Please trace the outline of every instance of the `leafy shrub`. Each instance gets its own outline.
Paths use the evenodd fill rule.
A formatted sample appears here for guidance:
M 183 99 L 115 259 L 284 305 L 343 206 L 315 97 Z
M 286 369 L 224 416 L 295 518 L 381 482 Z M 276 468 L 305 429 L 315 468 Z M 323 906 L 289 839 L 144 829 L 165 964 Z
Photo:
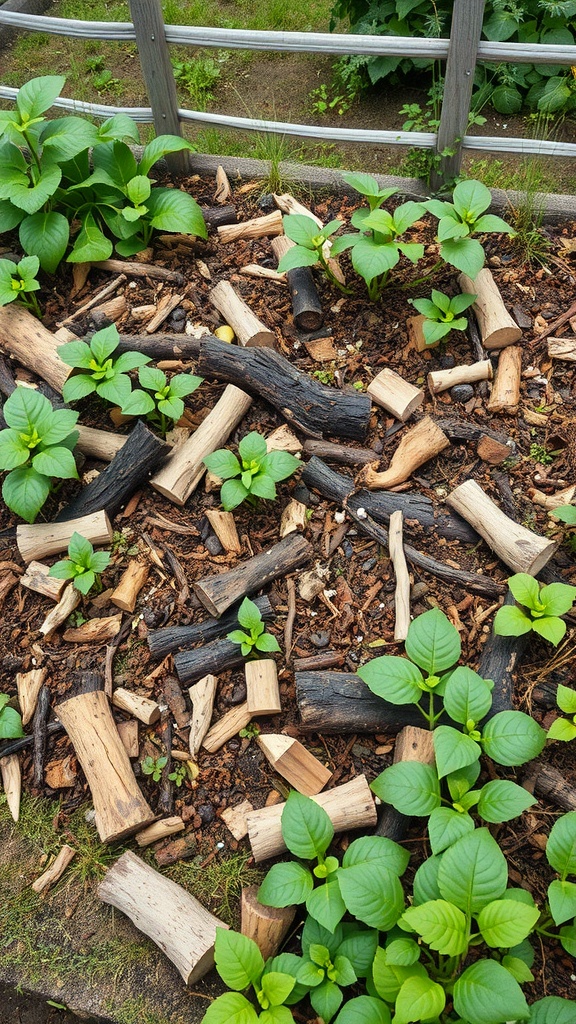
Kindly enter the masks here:
M 98 583 L 100 574 L 109 565 L 110 557 L 109 552 L 95 552 L 93 546 L 89 540 L 77 532 L 73 532 L 68 547 L 68 557 L 57 562 L 49 569 L 48 575 L 54 578 L 73 581 L 73 586 L 85 596 Z
M 475 301 L 476 295 L 460 294 L 451 298 L 437 290 L 432 290 L 431 299 L 409 299 L 414 306 L 425 318 L 422 329 L 424 338 L 427 345 L 434 345 L 453 330 L 465 330 L 468 323 L 467 318 L 458 316 Z
M 73 341 L 58 347 L 58 354 L 66 365 L 85 372 L 72 375 L 66 380 L 62 392 L 66 402 L 76 401 L 93 393 L 109 402 L 122 406 L 128 401 L 133 386 L 126 372 L 149 362 L 151 358 L 136 352 L 126 352 L 113 359 L 112 355 L 120 341 L 118 331 L 115 325 L 111 325 L 95 333 L 88 344 L 83 341 Z
M 220 449 L 204 458 L 204 463 L 210 472 L 224 480 L 220 493 L 220 497 L 223 508 L 228 511 L 234 509 L 245 500 L 253 504 L 260 498 L 273 500 L 277 497 L 275 484 L 291 476 L 300 468 L 301 464 L 299 460 L 287 452 L 275 450 L 268 453 L 265 437 L 253 430 L 240 441 L 238 448 L 240 459 L 227 449 Z

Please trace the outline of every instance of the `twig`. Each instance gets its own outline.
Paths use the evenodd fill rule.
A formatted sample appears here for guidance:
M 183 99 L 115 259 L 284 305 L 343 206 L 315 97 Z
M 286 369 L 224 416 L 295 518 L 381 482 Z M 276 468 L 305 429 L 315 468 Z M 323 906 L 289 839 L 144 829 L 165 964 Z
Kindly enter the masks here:
M 291 654 L 293 646 L 293 629 L 296 613 L 296 598 L 294 581 L 291 577 L 287 578 L 288 604 L 288 612 L 284 628 L 284 636 L 285 658 L 288 663 L 291 658 Z

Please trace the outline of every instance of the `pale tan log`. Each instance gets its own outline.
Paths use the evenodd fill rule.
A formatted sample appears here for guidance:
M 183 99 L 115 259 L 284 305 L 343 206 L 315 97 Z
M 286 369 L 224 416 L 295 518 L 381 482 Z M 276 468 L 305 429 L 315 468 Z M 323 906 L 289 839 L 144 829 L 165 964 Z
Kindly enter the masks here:
M 246 702 L 242 704 L 232 708 L 211 728 L 205 736 L 202 745 L 209 753 L 214 753 L 230 739 L 238 734 L 240 730 L 246 727 L 249 723 L 252 717 Z
M 431 765 L 435 765 L 435 757 L 433 741 L 433 731 L 414 726 L 406 726 L 397 734 L 394 750 L 394 764 L 403 761 L 417 761 L 421 763 Z
M 397 510 L 391 514 L 389 524 L 389 551 L 394 570 L 396 582 L 395 587 L 395 622 L 394 639 L 399 642 L 406 639 L 410 622 L 410 580 L 403 545 L 403 514 L 401 510 Z
M 138 757 L 139 751 L 139 731 L 138 722 L 134 717 L 126 720 L 116 722 L 117 729 L 126 752 L 131 759 Z
M 56 714 L 69 736 L 90 788 L 94 805 L 96 826 L 102 842 L 112 842 L 132 834 L 152 822 L 155 816 L 140 791 L 127 754 L 117 730 L 108 701 L 103 691 L 96 691 L 77 695 L 59 704 L 56 709 Z
M 267 658 L 245 662 L 245 674 L 247 694 L 247 707 L 251 716 L 273 715 L 280 713 L 282 709 L 281 705 L 276 663 L 273 659 Z
M 553 515 L 555 509 L 563 505 L 567 505 L 572 503 L 576 492 L 576 485 L 571 485 L 550 495 L 548 495 L 534 488 L 529 489 L 527 493 L 532 502 L 546 509 Z
M 248 264 L 239 269 L 239 274 L 243 276 L 260 279 L 265 279 L 280 285 L 287 286 L 286 274 L 277 271 L 267 267 L 262 267 L 257 264 Z
M 48 674 L 46 667 L 36 668 L 24 673 L 17 673 L 16 680 L 18 699 L 23 725 L 27 725 L 33 717 L 39 692 Z
M 46 638 L 59 627 L 79 605 L 81 600 L 81 593 L 70 583 L 68 583 L 62 593 L 62 595 L 58 603 L 45 618 L 39 629 L 39 630 Z
M 76 448 L 86 455 L 109 463 L 126 443 L 128 435 L 123 435 L 112 432 L 77 424 L 75 428 L 79 435 Z
M 409 383 L 392 370 L 385 368 L 375 377 L 367 387 L 367 391 L 374 402 L 384 408 L 398 419 L 404 422 L 411 416 L 413 412 L 421 406 L 424 400 L 424 391 Z
M 312 796 L 317 794 L 327 785 L 333 773 L 327 768 L 295 738 L 281 734 L 267 734 L 258 736 L 258 743 L 273 768 L 299 792 L 307 796 Z
M 228 385 L 212 410 L 189 439 L 177 447 L 173 451 L 164 461 L 161 468 L 150 480 L 151 486 L 177 505 L 183 506 L 195 489 L 206 471 L 203 461 L 205 457 L 226 444 L 231 433 L 246 414 L 252 403 L 252 397 L 233 385 Z
M 475 481 L 468 480 L 456 488 L 446 499 L 448 505 L 469 522 L 508 567 L 516 573 L 521 572 L 536 576 L 547 563 L 558 547 L 557 543 L 536 534 L 517 523 L 504 514 Z
M 276 908 L 261 904 L 258 900 L 258 885 L 242 888 L 241 901 L 241 933 L 254 941 L 259 948 L 264 960 L 276 955 L 293 922 L 296 911 L 296 906 Z
M 290 428 L 286 424 L 282 424 L 273 430 L 266 438 L 267 452 L 277 450 L 285 451 L 296 456 L 302 449 L 302 443 Z
M 160 719 L 160 707 L 156 702 L 133 692 L 122 687 L 117 687 L 114 691 L 112 697 L 112 702 L 114 706 L 128 713 L 146 725 L 151 725 Z
M 185 824 L 181 817 L 177 816 L 173 816 L 153 823 L 135 835 L 135 839 L 138 846 L 142 848 L 148 846 L 157 841 L 167 838 L 172 835 L 181 831 L 185 828 Z
M 241 544 L 232 512 L 228 512 L 208 509 L 205 513 L 208 520 L 213 530 L 225 551 L 236 554 L 240 554 L 242 550 Z
M 117 635 L 121 628 L 122 618 L 121 614 L 116 615 L 90 619 L 77 627 L 67 629 L 63 634 L 63 640 L 76 643 L 97 643 L 102 644 L 106 643 Z
M 48 576 L 50 566 L 40 562 L 33 561 L 28 564 L 25 572 L 20 578 L 20 584 L 28 589 L 41 594 L 56 602 L 59 601 L 68 582 L 67 580 L 61 580 Z
M 548 347 L 548 355 L 552 358 L 567 361 L 576 361 L 576 338 L 551 338 L 548 339 L 547 349 Z
M 99 898 L 127 915 L 137 928 L 154 941 L 175 966 L 187 985 L 194 983 L 210 970 L 214 963 L 214 945 L 217 928 L 228 927 L 211 914 L 191 895 L 175 883 L 145 863 L 133 853 L 127 851 L 114 864 L 98 887 Z
M 131 613 L 134 611 L 139 593 L 144 586 L 148 578 L 149 572 L 149 566 L 147 563 L 134 559 L 129 564 L 122 576 L 117 586 L 114 590 L 110 598 L 111 602 L 117 607 L 123 610 Z
M 388 469 L 383 472 L 377 472 L 370 465 L 360 472 L 358 481 L 370 489 L 380 489 L 391 488 L 407 480 L 414 471 L 450 445 L 449 439 L 432 419 L 426 416 L 408 431 L 401 439 L 392 458 Z
M 376 824 L 377 816 L 373 797 L 365 776 L 360 774 L 349 782 L 311 798 L 329 814 L 336 833 L 362 828 L 366 829 Z M 281 829 L 281 816 L 285 804 L 281 803 L 254 811 L 248 815 L 249 837 L 254 858 L 258 862 L 283 853 L 286 849 Z
M 155 332 L 168 317 L 176 307 L 180 305 L 185 296 L 186 292 L 163 296 L 158 304 L 157 311 L 150 321 L 145 325 L 144 329 L 146 333 L 151 334 Z
M 290 533 L 298 531 L 303 532 L 306 526 L 306 505 L 294 499 L 291 500 L 283 511 L 280 522 L 279 534 L 282 539 Z
M 254 810 L 253 806 L 248 800 L 244 800 L 239 804 L 232 807 L 227 807 L 221 814 L 221 819 L 223 820 L 235 839 L 239 841 L 248 833 L 247 814 Z
M 191 756 L 195 759 L 209 729 L 212 716 L 217 686 L 217 677 L 209 673 L 188 689 L 188 691 L 192 705 L 192 715 L 190 721 L 189 747 Z
M 71 314 L 58 324 L 59 328 L 63 327 L 74 322 L 75 320 L 94 307 L 102 308 L 102 300 L 106 299 L 110 296 L 122 285 L 127 281 L 126 273 L 120 272 L 117 278 L 109 282 L 94 294 Z M 106 267 L 103 269 L 112 269 Z
M 276 338 L 274 332 L 269 330 L 255 315 L 249 307 L 237 293 L 229 281 L 222 280 L 210 291 L 209 296 L 211 302 L 234 331 L 240 345 L 251 347 L 255 346 L 276 348 Z
M 58 356 L 57 351 L 62 341 L 45 328 L 40 321 L 18 303 L 11 303 L 0 308 L 0 351 L 13 356 L 22 365 L 32 370 L 60 393 L 65 382 L 72 371 Z
M 465 383 L 473 383 L 478 381 L 491 380 L 493 376 L 493 369 L 490 359 L 479 361 L 473 364 L 458 366 L 452 368 L 430 372 L 427 376 L 428 387 L 432 395 L 437 394 L 454 386 Z
M 263 237 L 271 237 L 283 234 L 282 214 L 279 209 L 269 214 L 235 224 L 223 225 L 217 228 L 217 233 L 220 241 L 225 244 L 242 239 L 250 240 Z
M 111 544 L 113 537 L 112 526 L 105 511 L 101 511 L 64 522 L 19 525 L 16 529 L 16 540 L 19 551 L 24 561 L 28 562 L 61 553 L 67 549 L 73 533 L 77 532 L 95 546 Z
M 488 268 L 483 268 L 473 280 L 463 273 L 457 279 L 462 292 L 466 294 L 476 294 L 476 298 L 472 306 L 477 319 L 481 336 L 482 346 L 488 351 L 504 348 L 517 342 L 522 336 L 522 332 L 505 307 L 501 294 L 491 272 Z
M 148 262 L 140 262 L 136 260 L 128 260 L 106 259 L 108 260 L 98 261 L 90 264 L 96 269 L 114 273 L 126 274 L 131 276 L 142 277 L 149 277 L 154 279 L 171 282 L 180 286 L 183 282 L 183 276 L 178 272 L 174 272 L 167 269 Z M 185 236 L 189 240 L 191 236 Z
M 58 881 L 76 854 L 76 850 L 67 844 L 64 844 L 49 868 L 42 873 L 32 884 L 31 888 L 37 893 L 41 893 L 57 881 Z
M 98 315 L 103 318 L 114 323 L 121 319 L 126 313 L 128 309 L 125 296 L 122 294 L 106 301 L 94 307 L 92 311 L 92 316 Z
M 517 413 L 520 400 L 521 371 L 522 357 L 521 349 L 517 346 L 511 346 L 502 351 L 499 357 L 495 378 L 487 405 L 488 411 L 492 413 L 513 415 Z
M 8 808 L 12 817 L 15 822 L 19 820 L 21 789 L 21 770 L 18 755 L 16 753 L 0 758 L 0 772 L 2 780 L 2 785 L 5 793 Z
M 425 315 L 420 314 L 406 318 L 406 326 L 409 339 L 412 344 L 419 353 L 437 347 L 440 343 L 440 339 L 430 344 L 427 343 L 423 332 L 423 327 L 426 320 Z

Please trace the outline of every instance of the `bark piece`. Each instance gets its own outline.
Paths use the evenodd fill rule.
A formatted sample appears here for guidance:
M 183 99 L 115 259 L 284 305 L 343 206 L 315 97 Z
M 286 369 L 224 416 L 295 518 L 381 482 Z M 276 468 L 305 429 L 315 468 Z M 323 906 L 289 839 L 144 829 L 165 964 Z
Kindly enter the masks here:
M 576 338 L 549 338 L 548 343 L 548 354 L 550 358 L 568 361 L 576 361 Z
M 501 294 L 490 270 L 484 267 L 473 280 L 463 273 L 457 279 L 462 292 L 469 294 L 476 294 L 476 298 L 472 306 L 480 329 L 482 346 L 488 351 L 500 349 L 519 341 L 522 336 L 522 332 L 506 309 Z
M 214 945 L 217 927 L 228 927 L 211 914 L 191 895 L 175 883 L 146 864 L 132 852 L 126 852 L 114 864 L 98 887 L 99 899 L 125 913 L 138 929 L 154 941 L 175 966 L 188 986 L 205 975 L 214 964 Z
M 423 764 L 434 766 L 435 760 L 432 731 L 412 726 L 405 726 L 398 734 L 396 739 L 393 760 L 395 764 L 401 762 L 419 762 Z M 402 841 L 410 819 L 398 811 L 391 805 L 385 805 L 376 830 L 376 834 L 387 837 L 398 843 Z
M 114 691 L 112 697 L 112 702 L 114 706 L 128 713 L 146 725 L 151 725 L 158 721 L 160 717 L 160 707 L 156 702 L 133 692 L 122 687 L 117 687 Z
M 38 629 L 46 638 L 52 633 L 64 622 L 80 603 L 81 599 L 81 595 L 71 583 L 67 584 L 58 603 L 48 614 Z
M 91 619 L 83 623 L 78 627 L 67 629 L 63 634 L 63 639 L 69 642 L 78 643 L 96 643 L 103 644 L 113 639 L 119 632 L 121 628 L 122 617 L 121 613 L 117 615 Z
M 207 674 L 188 690 L 192 706 L 192 715 L 190 719 L 189 749 L 192 757 L 196 758 L 203 741 L 209 729 L 212 717 L 217 685 L 217 677 L 211 674 Z
M 495 378 L 487 405 L 488 411 L 495 414 L 515 415 L 518 410 L 520 399 L 521 369 L 522 359 L 521 349 L 517 346 L 512 346 L 507 348 L 500 354 Z
M 576 790 L 568 784 L 561 772 L 549 765 L 542 765 L 536 778 L 534 790 L 536 796 L 552 802 L 566 811 L 576 811 Z
M 407 420 L 424 402 L 424 391 L 411 384 L 394 371 L 385 367 L 371 382 L 366 390 L 375 403 L 379 405 L 403 422 Z
M 284 938 L 287 934 L 294 919 L 296 911 L 296 906 L 276 908 L 261 904 L 258 900 L 258 885 L 242 888 L 241 901 L 241 933 L 254 941 L 259 948 L 264 960 L 276 955 Z
M 139 593 L 147 581 L 149 573 L 149 565 L 134 559 L 129 564 L 127 568 L 124 572 L 117 586 L 111 595 L 110 600 L 114 605 L 124 611 L 132 613 L 134 611 Z
M 306 734 L 313 733 L 340 734 L 387 732 L 395 732 L 407 725 L 420 725 L 423 716 L 414 705 L 398 706 L 389 703 L 373 694 L 359 677 L 352 673 L 325 670 L 321 671 L 300 671 L 295 674 L 296 696 L 300 718 L 300 731 Z
M 58 356 L 57 349 L 63 342 L 44 327 L 39 320 L 18 303 L 12 303 L 0 308 L 0 347 L 6 354 L 14 356 L 20 364 L 32 370 L 60 394 L 65 382 L 72 371 Z
M 16 540 L 19 551 L 24 561 L 28 562 L 61 553 L 67 549 L 73 533 L 77 532 L 95 546 L 111 544 L 113 532 L 109 518 L 105 511 L 99 510 L 62 522 L 44 523 L 19 525 L 16 530 Z
M 268 329 L 255 315 L 249 307 L 237 293 L 229 281 L 222 280 L 210 292 L 210 300 L 233 330 L 241 346 L 262 346 L 275 348 L 276 340 L 274 332 Z
M 273 715 L 280 713 L 282 709 L 281 705 L 276 664 L 274 660 L 263 658 L 245 662 L 245 673 L 247 696 L 247 706 L 251 716 Z
M 318 331 L 324 321 L 320 299 L 310 267 L 300 267 L 285 272 L 291 298 L 294 323 L 299 330 L 306 332 Z M 271 248 L 278 262 L 295 243 L 282 234 L 271 240 Z
M 235 839 L 239 841 L 248 834 L 247 814 L 254 810 L 253 806 L 248 800 L 244 800 L 239 804 L 232 807 L 227 807 L 221 814 L 221 819 L 223 820 Z
M 33 785 L 37 790 L 43 784 L 47 739 L 51 727 L 48 721 L 51 695 L 49 686 L 44 683 L 39 692 L 32 723 L 33 753 Z
M 33 882 L 31 888 L 37 893 L 41 893 L 57 881 L 58 881 L 76 854 L 77 850 L 65 843 L 59 851 L 56 857 L 48 869 L 47 869 Z
M 306 526 L 306 505 L 294 499 L 293 498 L 283 510 L 280 522 L 279 532 L 281 539 L 295 532 L 303 532 Z
M 403 642 L 406 638 L 410 622 L 410 581 L 403 546 L 403 514 L 399 509 L 390 516 L 389 535 L 389 550 L 396 578 L 395 595 L 395 621 L 394 640 Z
M 468 365 L 463 365 L 431 372 L 427 376 L 428 387 L 433 396 L 456 385 L 481 381 L 492 380 L 493 370 L 491 361 L 487 359 Z
M 193 683 L 209 673 L 216 676 L 245 662 L 239 644 L 235 644 L 226 639 L 213 641 L 201 648 L 190 650 L 184 650 L 174 655 L 174 666 L 180 683 Z
M 499 465 L 511 456 L 511 447 L 488 436 L 484 435 L 478 442 L 477 447 L 477 454 L 482 460 L 490 465 Z M 509 349 L 504 351 L 511 351 Z
M 278 209 L 269 214 L 250 219 L 246 221 L 217 227 L 218 238 L 222 243 L 226 244 L 243 239 L 251 240 L 263 237 L 271 237 L 283 234 L 282 214 Z
M 205 736 L 202 745 L 209 753 L 214 753 L 230 739 L 238 734 L 240 730 L 244 728 L 249 724 L 251 716 L 246 702 L 231 709 L 220 718 Z
M 14 753 L 4 756 L 0 758 L 0 773 L 2 780 L 2 785 L 5 793 L 8 808 L 12 817 L 16 823 L 19 819 L 21 790 L 21 770 L 18 755 Z
M 20 579 L 20 583 L 28 589 L 41 594 L 57 602 L 59 601 L 65 588 L 69 581 L 65 580 L 60 580 L 49 576 L 49 566 L 41 562 L 35 561 L 31 561 L 28 565 L 25 572 Z
M 198 643 L 205 644 L 214 639 L 220 637 L 238 626 L 237 615 L 237 608 L 232 608 L 220 618 L 208 618 L 204 622 L 194 623 L 188 626 L 167 627 L 149 632 L 147 640 L 151 653 L 155 658 L 160 659 L 184 646 L 192 646 Z M 254 600 L 264 621 L 268 622 L 274 619 L 275 615 L 267 595 L 261 595 Z
M 295 738 L 281 734 L 267 734 L 259 736 L 257 742 L 274 769 L 289 782 L 291 786 L 306 796 L 312 796 L 317 794 L 327 785 L 333 773 L 327 768 Z
M 47 669 L 44 667 L 33 669 L 24 673 L 17 673 L 16 677 L 16 681 L 19 703 L 23 725 L 27 725 L 31 720 L 34 714 L 37 702 L 38 695 L 47 675 Z
M 185 828 L 185 824 L 181 817 L 177 816 L 172 816 L 153 823 L 135 835 L 135 840 L 139 847 L 143 848 L 176 833 L 181 831 Z
M 134 718 L 116 722 L 117 729 L 124 747 L 129 758 L 137 758 L 139 754 L 139 732 L 138 721 Z
M 369 466 L 361 472 L 359 482 L 366 485 L 369 489 L 390 488 L 406 481 L 415 470 L 449 446 L 450 441 L 441 429 L 429 416 L 426 416 L 407 432 L 402 438 L 393 455 L 388 470 L 379 473 Z
M 301 447 L 309 455 L 352 466 L 359 465 L 366 465 L 372 462 L 378 461 L 379 456 L 377 452 L 371 449 L 361 449 L 330 442 L 307 439 Z
M 241 554 L 242 549 L 235 522 L 232 512 L 213 510 L 206 510 L 206 516 L 213 530 L 225 551 L 237 554 Z

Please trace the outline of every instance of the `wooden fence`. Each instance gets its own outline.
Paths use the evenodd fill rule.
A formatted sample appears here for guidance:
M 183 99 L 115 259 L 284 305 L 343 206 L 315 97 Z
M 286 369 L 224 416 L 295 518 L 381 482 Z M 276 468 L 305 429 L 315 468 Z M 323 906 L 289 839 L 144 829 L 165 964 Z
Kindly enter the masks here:
M 154 121 L 156 133 L 182 134 L 182 123 L 207 123 L 221 126 L 313 138 L 323 141 L 367 142 L 379 145 L 397 145 L 431 149 L 438 154 L 435 186 L 459 174 L 463 150 L 576 157 L 576 144 L 546 140 L 466 135 L 477 60 L 492 63 L 508 62 L 568 66 L 576 65 L 576 46 L 487 42 L 481 40 L 485 0 L 455 0 L 449 39 L 287 32 L 268 32 L 164 25 L 160 0 L 129 0 L 132 23 L 86 22 L 17 13 L 0 8 L 0 24 L 28 30 L 85 39 L 136 41 L 151 108 L 122 108 L 99 104 L 88 104 L 64 99 L 57 101 L 57 106 L 105 117 L 121 109 L 140 121 Z M 334 54 L 388 55 L 446 61 L 444 95 L 438 132 L 373 131 L 287 123 L 229 116 L 180 108 L 169 53 L 169 44 L 197 47 Z M 182 153 L 171 158 L 175 171 L 185 171 Z M 0 86 L 0 98 L 13 99 L 18 91 Z

